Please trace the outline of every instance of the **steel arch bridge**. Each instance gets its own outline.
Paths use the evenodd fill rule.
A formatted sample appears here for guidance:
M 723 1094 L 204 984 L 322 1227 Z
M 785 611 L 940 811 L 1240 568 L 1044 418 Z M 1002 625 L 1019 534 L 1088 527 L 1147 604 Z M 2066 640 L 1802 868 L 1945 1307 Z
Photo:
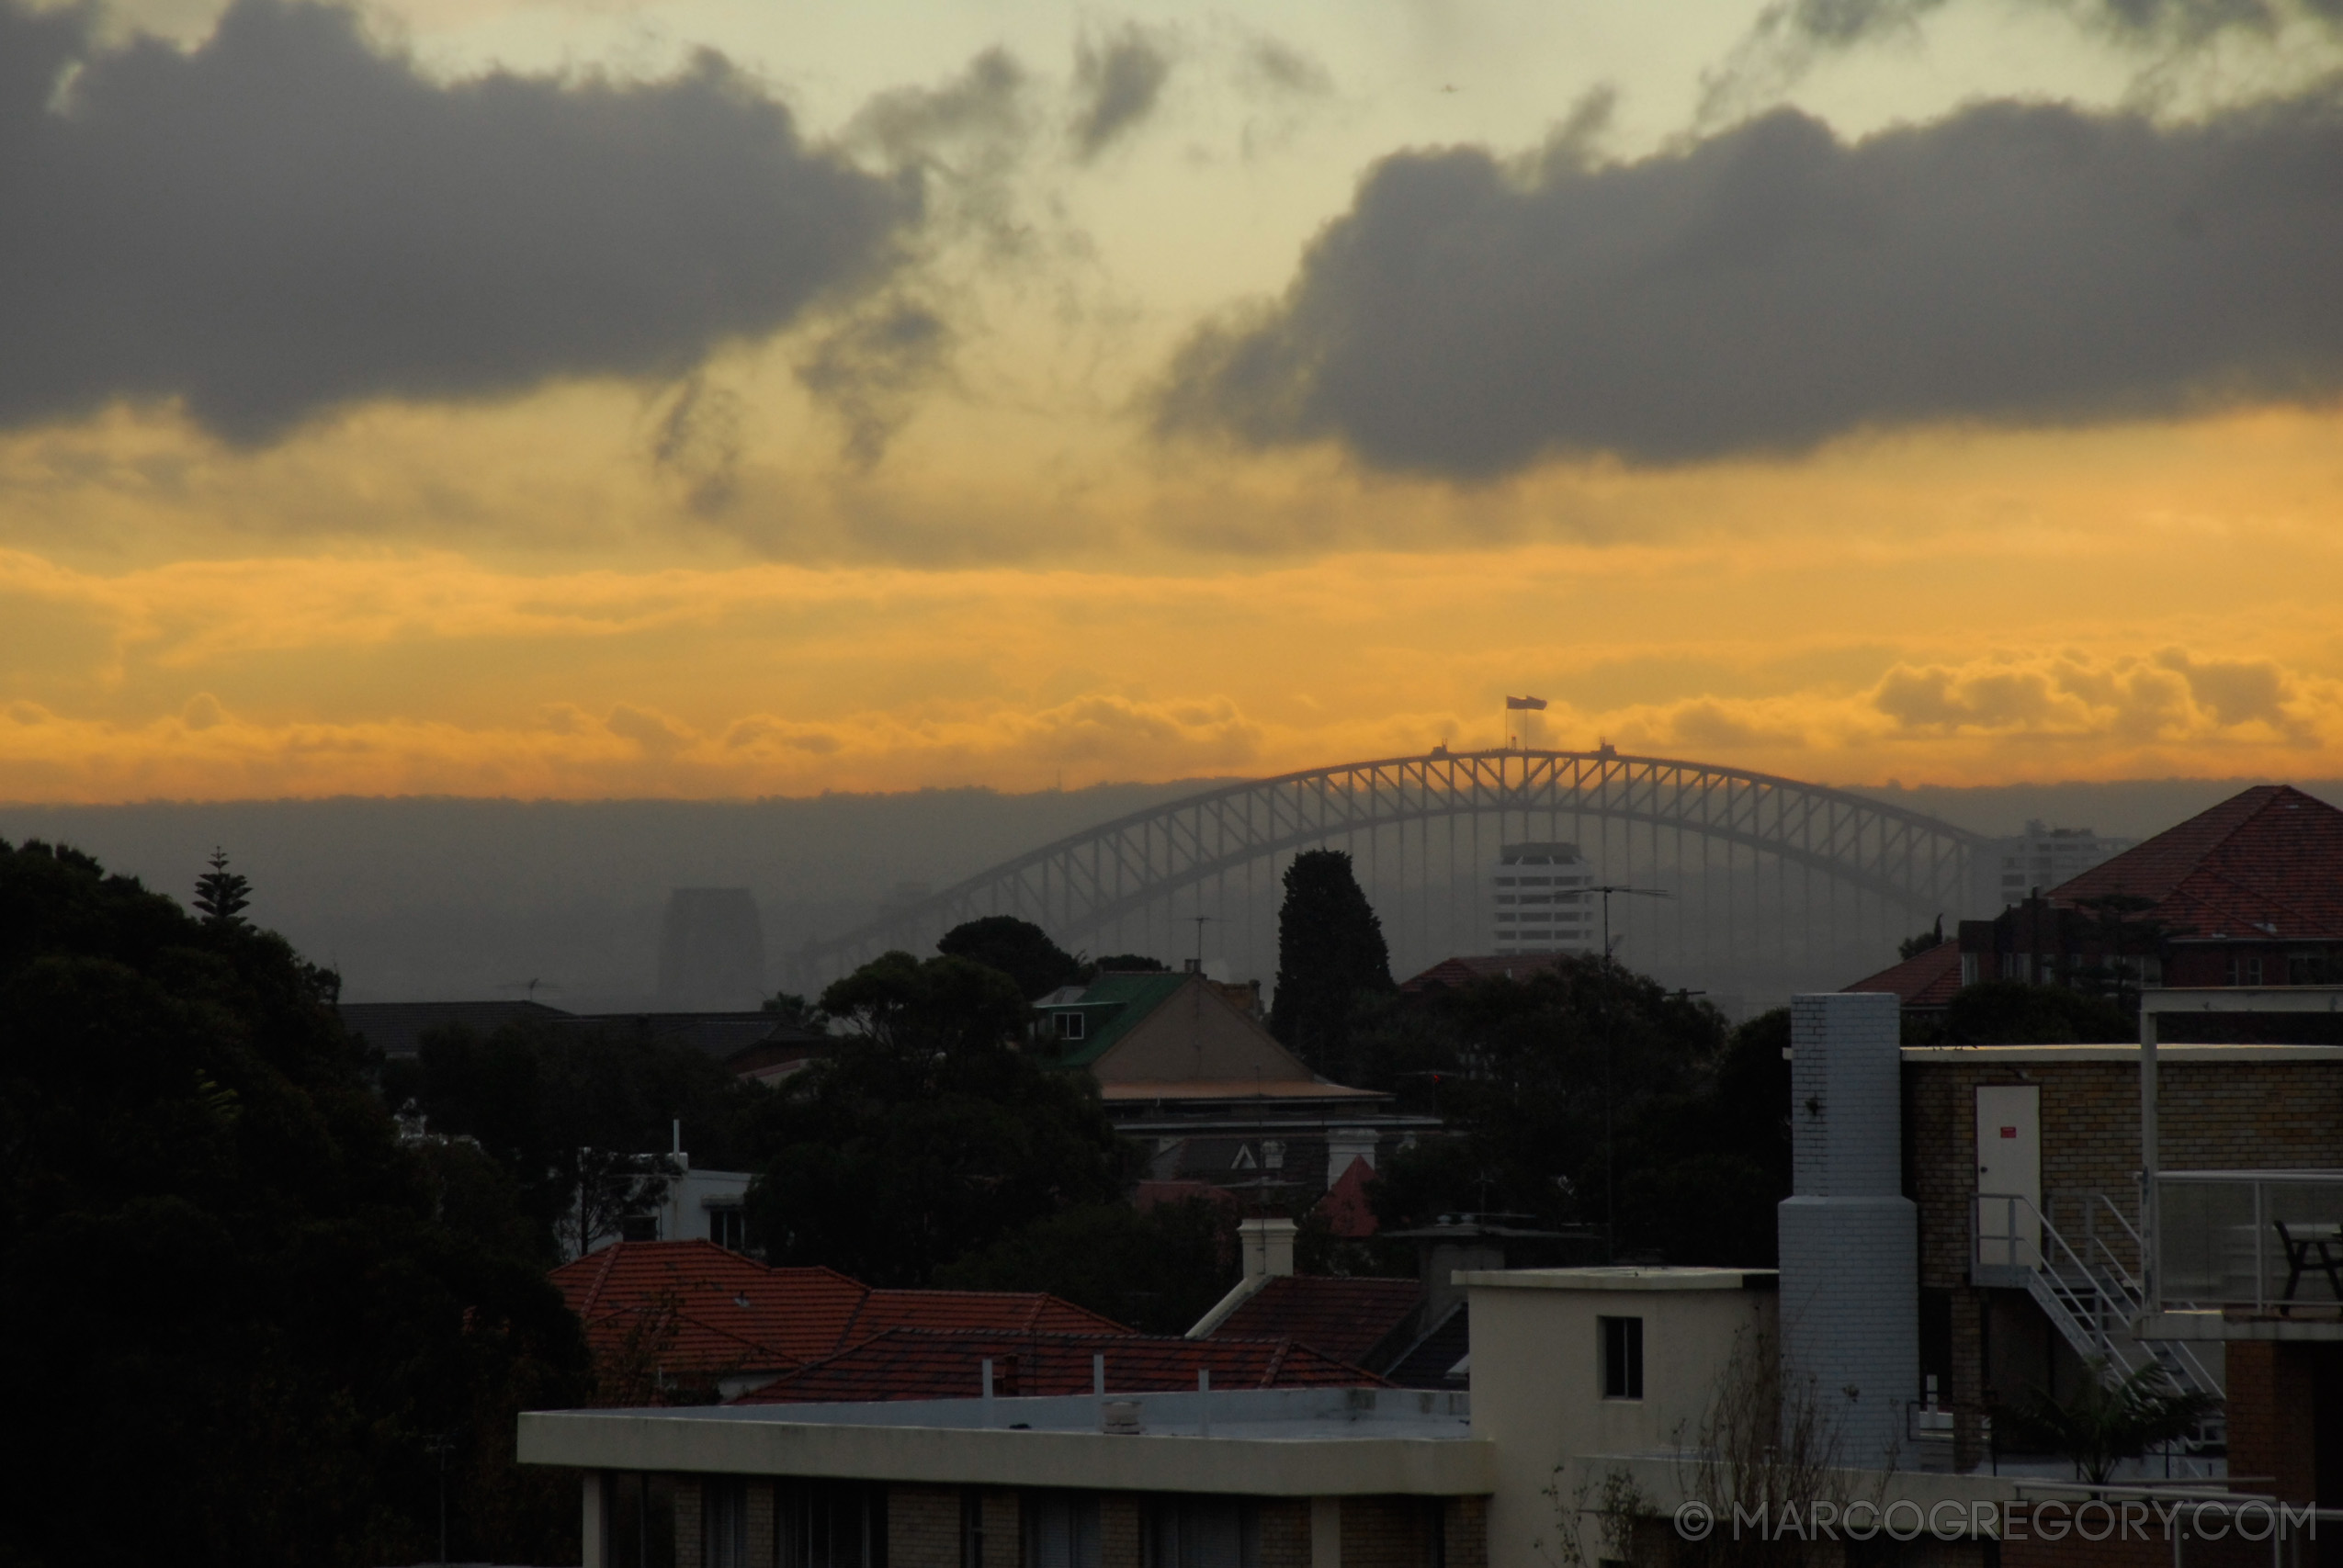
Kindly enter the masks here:
M 1600 831 L 1586 851 L 1610 880 L 1673 882 L 1676 908 L 1619 910 L 1628 931 L 1644 930 L 1639 961 L 1701 972 L 1692 949 L 1759 951 L 1868 951 L 1879 931 L 1959 911 L 1977 835 L 1920 813 L 1826 786 L 1693 761 L 1622 755 L 1607 747 L 1594 751 L 1495 750 L 1432 754 L 1342 764 L 1213 789 L 1058 840 L 788 958 L 795 984 L 814 987 L 893 947 L 922 952 L 954 924 L 1003 913 L 1035 921 L 1070 949 L 1195 919 L 1212 901 L 1211 920 L 1259 929 L 1262 893 L 1276 894 L 1278 860 L 1321 844 L 1349 847 L 1399 957 L 1413 940 L 1432 958 L 1476 950 L 1479 870 L 1494 855 L 1482 829 L 1493 825 L 1497 840 L 1558 835 L 1566 819 L 1580 840 L 1590 818 Z M 1196 914 L 1172 912 L 1186 894 Z

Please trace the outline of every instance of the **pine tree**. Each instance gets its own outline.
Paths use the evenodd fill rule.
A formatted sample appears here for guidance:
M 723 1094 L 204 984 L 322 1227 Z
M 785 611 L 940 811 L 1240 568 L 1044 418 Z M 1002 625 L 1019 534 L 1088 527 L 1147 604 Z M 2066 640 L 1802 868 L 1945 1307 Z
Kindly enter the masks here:
M 1320 849 L 1298 853 L 1284 875 L 1285 893 L 1279 921 L 1279 966 L 1270 1023 L 1273 1034 L 1321 1072 L 1342 1059 L 1348 1048 L 1351 1016 L 1361 995 L 1392 990 L 1387 948 L 1378 917 L 1357 884 L 1348 852 Z
M 246 923 L 242 918 L 242 911 L 249 906 L 250 886 L 247 879 L 228 870 L 229 860 L 218 846 L 209 861 L 210 872 L 198 879 L 195 905 L 209 925 L 243 928 Z

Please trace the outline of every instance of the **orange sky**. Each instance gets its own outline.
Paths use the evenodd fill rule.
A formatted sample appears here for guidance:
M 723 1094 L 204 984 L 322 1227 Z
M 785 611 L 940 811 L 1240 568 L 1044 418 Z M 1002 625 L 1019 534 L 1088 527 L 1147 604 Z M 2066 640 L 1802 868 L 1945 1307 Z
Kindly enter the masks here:
M 2169 775 L 2343 777 L 2343 411 L 2316 398 L 2181 417 L 2001 431 L 1933 423 L 1839 436 L 1804 455 L 1634 467 L 1608 457 L 1556 457 L 1492 480 L 1398 476 L 1327 442 L 1269 449 L 1155 434 L 1145 406 L 1172 347 L 1212 312 L 1278 291 L 1375 152 L 1438 135 L 1520 149 L 1574 96 L 1494 74 L 1516 36 L 1497 26 L 1443 52 L 1393 19 L 1387 38 L 1326 32 L 1299 6 L 1264 21 L 1329 84 L 1274 111 L 1189 89 L 1102 166 L 1030 161 L 1014 175 L 1026 250 L 989 262 L 975 223 L 934 240 L 922 299 L 949 303 L 957 347 L 947 368 L 882 398 L 883 452 L 853 452 L 803 374 L 815 317 L 672 375 L 552 377 L 519 393 L 354 401 L 255 444 L 228 445 L 167 400 L 132 398 L 0 432 L 0 800 L 81 801 L 377 793 L 717 796 L 979 784 L 1008 788 L 1250 773 L 1495 740 L 1506 692 L 1548 696 L 1540 740 L 1697 758 L 1837 783 L 1951 783 Z M 712 6 L 628 8 L 651 41 L 631 46 L 603 9 L 445 6 L 377 17 L 443 74 L 640 46 L 652 73 L 693 41 L 762 60 L 814 138 L 845 137 L 871 93 L 941 75 L 988 39 L 963 20 L 923 58 L 894 58 L 868 36 L 760 36 L 753 14 Z M 2086 99 L 2131 90 L 2124 56 L 2063 24 L 2011 21 L 2003 36 L 1964 16 L 1935 44 L 1823 70 L 1797 100 L 1854 133 L 1882 122 L 1899 81 L 1946 107 L 2004 81 Z M 1609 7 L 1568 73 L 1627 85 L 1623 158 L 1687 133 L 1702 65 L 1726 57 L 1757 7 L 1700 5 L 1703 42 L 1661 38 Z M 1237 35 L 1225 17 L 1159 7 L 1142 15 L 1194 83 Z M 1107 22 L 1002 6 L 992 32 L 1039 61 Z M 1491 72 L 1487 118 L 1443 128 L 1421 62 Z M 2009 57 L 2034 36 L 2056 38 L 2055 69 Z M 197 39 L 205 18 L 153 13 Z

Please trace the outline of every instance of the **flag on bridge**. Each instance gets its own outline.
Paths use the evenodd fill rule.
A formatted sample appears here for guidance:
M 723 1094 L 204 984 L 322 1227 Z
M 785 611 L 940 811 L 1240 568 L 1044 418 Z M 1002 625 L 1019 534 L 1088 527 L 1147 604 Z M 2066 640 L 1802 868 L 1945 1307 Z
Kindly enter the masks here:
M 1506 705 L 1509 710 L 1545 710 L 1548 705 L 1546 699 L 1534 696 L 1523 696 L 1518 697 L 1508 695 L 1506 699 Z

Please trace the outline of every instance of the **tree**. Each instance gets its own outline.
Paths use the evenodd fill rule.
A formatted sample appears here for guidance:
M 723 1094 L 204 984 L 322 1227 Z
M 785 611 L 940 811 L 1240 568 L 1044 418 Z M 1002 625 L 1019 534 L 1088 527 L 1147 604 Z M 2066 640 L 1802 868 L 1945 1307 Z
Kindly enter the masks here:
M 1134 953 L 1107 955 L 1097 960 L 1092 967 L 1098 973 L 1168 973 L 1168 965 L 1150 956 Z
M 2014 979 L 1983 981 L 1959 988 L 1947 1003 L 1941 1035 L 1946 1043 L 1967 1044 L 2116 1043 L 2137 1039 L 2137 1024 L 2116 1002 L 2056 985 L 2033 985 Z
M 774 1264 L 829 1266 L 879 1285 L 925 1286 L 941 1266 L 1065 1209 L 1115 1200 L 1136 1162 L 1136 1151 L 1115 1134 L 1088 1076 L 1047 1068 L 1019 1044 L 1027 1011 L 1010 977 L 958 956 L 919 960 L 900 952 L 887 953 L 826 989 L 821 1008 L 849 1028 L 831 1055 L 785 1080 L 759 1117 L 758 1135 L 770 1154 L 746 1203 L 751 1239 Z
M 177 1562 L 245 1567 L 413 1561 L 436 1548 L 438 1464 L 433 1443 L 448 1438 L 451 1543 L 466 1558 L 554 1562 L 577 1551 L 574 1488 L 513 1464 L 515 1410 L 578 1402 L 588 1386 L 582 1334 L 533 1256 L 513 1252 L 514 1197 L 499 1171 L 457 1148 L 410 1145 L 371 1089 L 368 1055 L 344 1033 L 332 1005 L 335 976 L 300 960 L 281 939 L 228 916 L 202 920 L 72 850 L 0 844 L 0 1335 L 17 1350 L 0 1368 L 0 1461 L 15 1495 L 40 1501 L 0 1515 L 0 1561 L 24 1564 Z M 122 1506 L 122 1477 L 136 1476 L 141 1506 Z
M 250 887 L 246 878 L 228 871 L 229 862 L 223 850 L 216 846 L 214 854 L 209 860 L 210 872 L 198 879 L 195 905 L 210 925 L 241 927 L 246 924 L 240 913 L 248 907 Z
M 2128 1376 L 2118 1376 L 2105 1358 L 2090 1358 L 2077 1389 L 2062 1402 L 2037 1387 L 2029 1388 L 2018 1402 L 1995 1411 L 1996 1443 L 2006 1450 L 2054 1452 L 2071 1461 L 2077 1479 L 2105 1484 L 2122 1459 L 2142 1457 L 2149 1447 L 2186 1437 L 2217 1404 L 2212 1394 L 2177 1388 L 2163 1366 L 2150 1359 Z
M 1223 1297 L 1239 1277 L 1236 1209 L 1198 1198 L 1182 1202 L 1158 1204 L 1142 1213 L 1124 1203 L 1082 1205 L 1043 1218 L 937 1271 L 936 1285 L 960 1289 L 1047 1292 L 1145 1333 L 1183 1335 Z
M 428 1032 L 414 1058 L 384 1065 L 384 1098 L 403 1111 L 422 1116 L 433 1133 L 471 1139 L 506 1172 L 536 1229 L 539 1254 L 551 1263 L 558 1242 L 576 1253 L 618 1234 L 624 1218 L 648 1210 L 663 1197 L 673 1173 L 665 1152 L 679 1121 L 695 1160 L 706 1167 L 743 1169 L 753 1158 L 749 1125 L 766 1091 L 741 1082 L 702 1051 L 623 1026 L 588 1029 L 516 1022 L 484 1037 L 459 1027 Z
M 1548 1225 L 1598 1224 L 1605 1218 L 1605 1178 L 1615 1173 L 1619 1250 L 1687 1262 L 1764 1267 L 1774 1259 L 1774 1205 L 1789 1193 L 1787 1011 L 1768 1014 L 1736 1030 L 1702 999 L 1667 990 L 1620 964 L 1590 956 L 1566 959 L 1522 982 L 1497 978 L 1395 999 L 1362 1016 L 1356 1056 L 1366 1086 L 1398 1088 L 1410 1107 L 1439 1111 L 1452 1131 L 1386 1160 L 1369 1196 L 1387 1229 L 1427 1222 L 1442 1213 L 1498 1211 L 1527 1214 Z M 1611 1064 L 1608 1090 L 1614 1160 L 1605 1160 L 1606 1049 Z
M 1904 939 L 1898 945 L 1899 958 L 1908 960 L 1942 944 L 1946 940 L 1941 914 L 1931 930 Z
M 1393 990 L 1387 949 L 1378 918 L 1356 881 L 1348 852 L 1323 849 L 1297 853 L 1284 875 L 1285 896 L 1279 917 L 1279 964 L 1269 1024 L 1273 1035 L 1320 1070 L 1347 1055 L 1353 1014 L 1362 999 Z
M 1024 999 L 1032 1001 L 1080 978 L 1083 967 L 1079 960 L 1064 952 L 1037 926 L 1012 916 L 997 915 L 965 922 L 947 932 L 937 944 L 939 953 L 980 964 L 1011 976 Z

